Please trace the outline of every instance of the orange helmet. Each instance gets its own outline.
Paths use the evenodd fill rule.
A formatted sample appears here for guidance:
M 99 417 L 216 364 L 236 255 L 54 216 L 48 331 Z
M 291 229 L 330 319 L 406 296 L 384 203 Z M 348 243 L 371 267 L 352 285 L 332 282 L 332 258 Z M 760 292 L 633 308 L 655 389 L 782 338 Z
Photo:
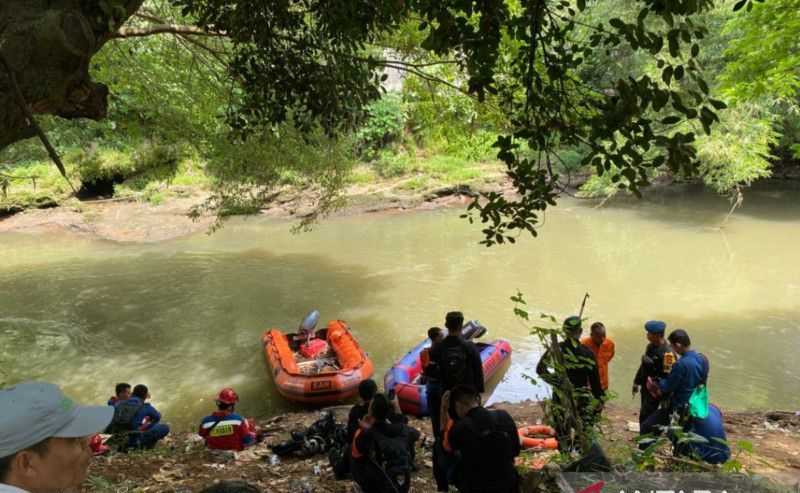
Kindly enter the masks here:
M 231 388 L 223 388 L 220 392 L 216 400 L 219 402 L 226 404 L 235 404 L 239 400 L 238 396 L 235 391 Z

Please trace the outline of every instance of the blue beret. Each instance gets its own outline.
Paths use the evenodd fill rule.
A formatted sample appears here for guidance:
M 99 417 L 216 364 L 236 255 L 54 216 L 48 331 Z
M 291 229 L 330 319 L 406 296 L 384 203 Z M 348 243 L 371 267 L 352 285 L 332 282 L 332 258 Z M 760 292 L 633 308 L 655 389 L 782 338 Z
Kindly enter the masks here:
M 644 326 L 645 330 L 649 333 L 664 333 L 666 329 L 666 323 L 662 321 L 656 320 L 653 320 L 646 322 Z

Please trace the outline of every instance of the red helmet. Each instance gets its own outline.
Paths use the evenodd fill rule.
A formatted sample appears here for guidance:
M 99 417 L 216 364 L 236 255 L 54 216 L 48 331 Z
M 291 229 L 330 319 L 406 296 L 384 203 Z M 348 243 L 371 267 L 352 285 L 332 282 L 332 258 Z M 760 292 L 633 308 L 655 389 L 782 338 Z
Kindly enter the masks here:
M 220 392 L 216 400 L 219 402 L 226 404 L 235 404 L 239 400 L 238 396 L 235 391 L 231 388 L 223 388 Z

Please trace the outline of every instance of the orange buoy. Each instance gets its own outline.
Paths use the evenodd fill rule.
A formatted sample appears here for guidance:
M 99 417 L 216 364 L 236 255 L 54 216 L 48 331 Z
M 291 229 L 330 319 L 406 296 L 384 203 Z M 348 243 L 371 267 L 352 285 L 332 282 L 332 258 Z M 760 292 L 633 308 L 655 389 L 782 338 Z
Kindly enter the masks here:
M 558 441 L 554 438 L 555 430 L 551 427 L 544 425 L 533 425 L 519 428 L 518 432 L 520 437 L 521 445 L 523 449 L 548 449 L 553 450 L 558 449 Z M 543 435 L 546 437 L 536 437 Z

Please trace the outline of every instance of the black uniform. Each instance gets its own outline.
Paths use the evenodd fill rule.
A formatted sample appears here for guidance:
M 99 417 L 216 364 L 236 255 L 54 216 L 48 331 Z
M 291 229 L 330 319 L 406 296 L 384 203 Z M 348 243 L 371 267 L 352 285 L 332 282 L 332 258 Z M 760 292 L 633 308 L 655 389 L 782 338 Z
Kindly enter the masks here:
M 559 343 L 560 350 L 564 358 L 566 373 L 568 378 L 575 390 L 585 390 L 576 395 L 577 410 L 584 423 L 591 425 L 597 417 L 597 412 L 592 407 L 592 398 L 602 400 L 605 394 L 600 381 L 598 368 L 595 357 L 591 350 L 584 346 L 578 341 L 570 338 Z M 559 387 L 561 383 L 556 375 L 550 372 L 552 356 L 548 350 L 537 365 L 537 374 L 553 387 Z M 564 419 L 556 419 L 554 424 L 559 437 L 569 435 L 569 426 Z M 552 401 L 560 406 L 560 399 L 557 392 L 553 392 Z
M 450 390 L 458 385 L 469 385 L 475 388 L 480 393 L 484 392 L 484 378 L 480 354 L 476 346 L 471 342 L 465 340 L 459 335 L 449 335 L 443 339 L 441 343 L 434 346 L 430 352 L 430 360 L 435 364 L 438 369 L 443 393 Z M 462 348 L 465 355 L 465 366 L 463 375 L 459 378 L 455 378 L 448 374 L 448 366 L 445 360 L 450 350 L 457 347 Z
M 664 355 L 671 352 L 671 348 L 666 341 L 660 345 L 649 343 L 646 350 L 639 368 L 634 379 L 634 385 L 640 386 L 641 402 L 639 417 L 640 427 L 648 417 L 658 410 L 661 401 L 652 397 L 646 388 L 646 383 L 649 376 L 657 381 L 662 378 L 666 378 L 669 374 L 669 369 L 664 367 Z
M 391 415 L 389 420 L 375 423 L 372 428 L 356 435 L 353 444 L 360 457 L 351 454 L 351 469 L 353 478 L 364 493 L 404 493 L 409 491 L 410 483 L 410 471 L 407 471 L 399 482 L 392 480 L 394 479 L 375 462 L 373 449 L 377 446 L 378 434 L 385 437 L 394 438 L 400 437 L 407 442 L 408 453 L 413 463 L 414 444 L 420 437 L 419 431 L 407 425 L 407 418 L 401 415 Z
M 518 489 L 518 479 L 513 459 L 520 454 L 520 443 L 515 422 L 507 412 L 502 410 L 488 410 L 480 406 L 474 408 L 462 419 L 455 424 L 449 434 L 449 442 L 453 449 L 461 454 L 461 460 L 457 467 L 456 477 L 457 487 L 461 493 L 516 493 Z

